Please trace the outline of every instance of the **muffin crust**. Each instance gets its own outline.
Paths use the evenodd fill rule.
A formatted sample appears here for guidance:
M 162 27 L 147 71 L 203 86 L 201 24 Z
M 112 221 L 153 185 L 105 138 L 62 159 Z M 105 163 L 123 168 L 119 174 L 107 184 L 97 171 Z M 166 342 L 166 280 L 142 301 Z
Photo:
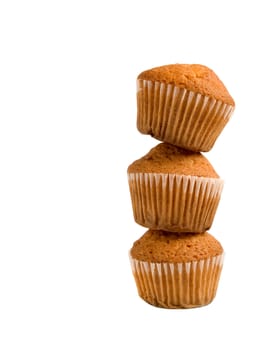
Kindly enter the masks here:
M 203 233 L 180 233 L 149 229 L 141 238 L 134 242 L 133 246 L 130 252 L 132 258 L 141 261 L 159 263 L 178 263 L 196 261 L 209 258 L 223 254 L 223 249 L 219 241 L 216 240 L 212 235 L 207 232 Z
M 189 151 L 172 145 L 167 143 L 160 143 L 150 150 L 146 155 L 139 159 L 133 162 L 128 168 L 128 173 L 163 173 L 183 175 L 189 175 L 201 177 L 220 178 L 208 160 L 200 153 Z
M 153 68 L 140 73 L 137 79 L 142 80 L 154 81 L 161 82 L 168 84 L 173 84 L 179 87 L 199 93 L 222 101 L 235 107 L 235 102 L 231 96 L 223 83 L 215 73 L 209 68 L 203 65 L 197 64 L 171 64 Z

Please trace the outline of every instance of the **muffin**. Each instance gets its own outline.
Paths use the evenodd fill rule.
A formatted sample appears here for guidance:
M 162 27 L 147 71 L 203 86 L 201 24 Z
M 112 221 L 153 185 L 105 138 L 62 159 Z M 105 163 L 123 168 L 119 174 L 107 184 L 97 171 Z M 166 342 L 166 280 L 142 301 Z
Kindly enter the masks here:
M 140 132 L 144 134 L 149 134 L 158 140 L 170 143 L 179 147 L 199 152 L 202 151 L 209 151 L 213 146 L 218 137 L 229 120 L 235 106 L 235 102 L 222 82 L 214 72 L 206 66 L 197 64 L 171 64 L 144 71 L 137 77 L 137 127 Z
M 219 203 L 223 186 L 223 182 L 207 159 L 200 153 L 182 149 L 167 143 L 160 143 L 150 150 L 146 155 L 132 163 L 128 168 L 128 179 L 133 212 L 136 223 L 148 228 L 177 232 L 203 232 L 209 229 L 211 226 Z
M 209 304 L 215 297 L 222 268 L 223 260 L 223 249 L 220 243 L 211 235 L 207 232 L 203 233 L 175 233 L 150 229 L 138 240 L 134 244 L 130 251 L 130 257 L 131 265 L 139 296 L 148 303 L 158 307 L 169 308 L 190 308 L 202 306 Z

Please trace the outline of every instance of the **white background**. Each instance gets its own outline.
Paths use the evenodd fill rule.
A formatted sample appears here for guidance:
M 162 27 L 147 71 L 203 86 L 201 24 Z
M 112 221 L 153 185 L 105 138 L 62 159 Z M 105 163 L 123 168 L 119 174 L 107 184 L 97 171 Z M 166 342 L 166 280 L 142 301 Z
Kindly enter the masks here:
M 0 4 L 0 349 L 64 349 L 210 349 L 239 348 L 262 349 L 262 242 L 262 192 L 261 180 L 262 140 L 262 90 L 263 68 L 262 39 L 263 25 L 260 1 L 153 1 L 69 1 L 65 0 L 23 1 L 2 0 Z M 213 69 L 223 81 L 236 102 L 236 111 L 211 152 L 206 155 L 225 182 L 223 194 L 211 232 L 222 244 L 227 254 L 216 298 L 210 306 L 189 310 L 167 310 L 155 308 L 143 302 L 138 296 L 129 265 L 128 252 L 132 243 L 146 231 L 133 221 L 126 171 L 128 164 L 146 153 L 158 142 L 136 130 L 136 77 L 142 71 L 155 66 L 176 63 L 202 63 Z

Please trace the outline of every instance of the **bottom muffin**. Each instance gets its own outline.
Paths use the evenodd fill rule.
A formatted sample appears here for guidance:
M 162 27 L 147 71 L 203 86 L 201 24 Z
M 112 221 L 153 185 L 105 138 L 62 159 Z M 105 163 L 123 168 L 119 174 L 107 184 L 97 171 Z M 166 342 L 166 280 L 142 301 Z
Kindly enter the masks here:
M 155 230 L 150 229 L 138 240 L 134 244 L 130 251 L 130 260 L 139 296 L 147 302 L 155 306 L 166 308 L 190 308 L 203 306 L 209 304 L 215 297 L 222 268 L 223 262 L 223 249 L 220 243 L 211 235 L 207 232 L 203 233 L 178 233 Z

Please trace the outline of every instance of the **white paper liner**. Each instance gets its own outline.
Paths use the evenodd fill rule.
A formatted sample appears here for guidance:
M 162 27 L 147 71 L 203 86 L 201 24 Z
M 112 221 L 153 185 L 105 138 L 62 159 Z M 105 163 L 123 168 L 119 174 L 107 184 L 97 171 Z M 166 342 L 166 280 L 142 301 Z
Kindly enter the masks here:
M 216 140 L 229 120 L 234 110 L 234 106 L 222 102 L 211 97 L 169 84 L 144 80 L 137 80 L 137 127 L 139 131 L 145 134 L 149 134 L 159 140 L 173 144 L 183 148 L 190 149 L 196 151 L 209 151 L 213 146 Z
M 166 308 L 189 308 L 201 306 L 209 304 L 214 298 L 216 294 L 224 258 L 224 254 L 203 260 L 184 263 L 154 263 L 139 261 L 130 257 L 131 266 L 139 295 L 147 302 L 153 305 Z
M 146 173 L 128 173 L 128 179 L 132 204 L 134 218 L 137 223 L 148 228 L 180 232 L 203 232 L 207 230 L 211 227 L 220 200 L 224 182 L 222 179 L 172 174 Z

